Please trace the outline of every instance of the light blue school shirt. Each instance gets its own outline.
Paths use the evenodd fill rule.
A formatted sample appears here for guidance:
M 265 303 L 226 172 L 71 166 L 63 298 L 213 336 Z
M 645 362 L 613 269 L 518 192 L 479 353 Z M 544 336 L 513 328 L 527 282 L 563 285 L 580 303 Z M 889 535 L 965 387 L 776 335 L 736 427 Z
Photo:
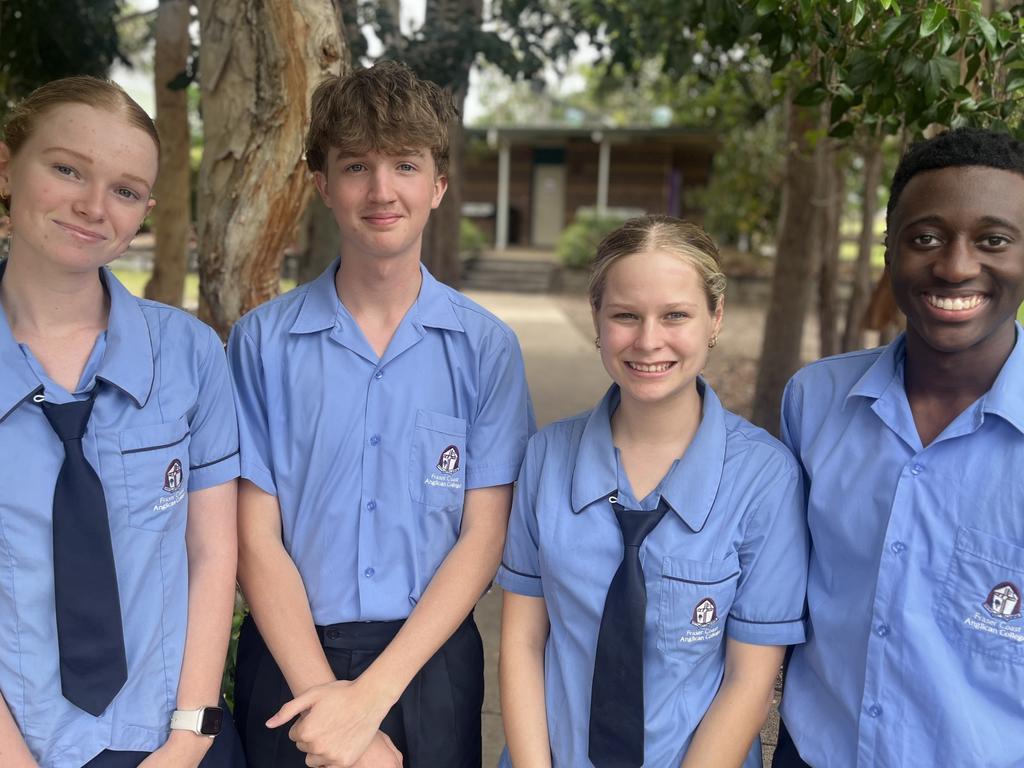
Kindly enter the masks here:
M 185 541 L 188 493 L 232 480 L 238 473 L 236 422 L 223 348 L 212 330 L 182 311 L 133 297 L 107 269 L 99 271 L 110 298 L 108 329 L 97 341 L 77 389 L 71 394 L 48 378 L 27 347 L 14 341 L 4 313 L 0 312 L 0 632 L 0 691 L 35 759 L 44 768 L 78 768 L 104 749 L 151 751 L 164 744 L 175 705 L 187 625 L 187 555 Z M 61 694 L 54 600 L 51 518 L 54 486 L 65 452 L 34 398 L 41 395 L 53 403 L 83 398 L 96 385 L 99 389 L 83 442 L 84 454 L 101 480 L 108 509 L 128 664 L 128 680 L 101 717 L 94 717 L 68 702 Z
M 783 402 L 783 435 L 802 463 L 809 483 L 808 518 L 812 544 L 808 591 L 809 633 L 807 644 L 795 650 L 789 666 L 782 707 L 783 717 L 803 758 L 813 766 L 876 768 L 1024 766 L 1024 624 L 1020 612 L 1024 575 L 1024 339 L 1018 324 L 1015 347 L 989 392 L 959 415 L 928 447 L 922 448 L 904 389 L 905 340 L 901 337 L 887 347 L 826 359 L 805 368 L 790 381 Z
M 382 357 L 377 357 L 334 288 L 338 259 L 320 277 L 250 312 L 234 327 L 228 347 L 239 415 L 242 476 L 279 500 L 284 545 L 300 572 L 316 624 L 406 618 L 460 535 L 465 490 L 514 482 L 534 422 L 518 340 L 508 327 L 477 304 L 439 282 L 421 267 L 422 284 L 418 297 L 397 328 Z
M 701 381 L 703 412 L 700 427 L 683 457 L 675 462 L 656 490 L 637 504 L 613 444 L 609 418 L 619 403 L 619 389 L 614 385 L 593 411 L 548 426 L 531 440 L 520 476 L 498 583 L 508 591 L 544 599 L 551 626 L 545 649 L 545 700 L 553 763 L 556 768 L 587 767 L 590 696 L 596 645 L 607 590 L 623 554 L 621 533 L 608 498 L 614 494 L 626 508 L 654 509 L 662 496 L 671 508 L 639 549 L 647 591 L 644 649 L 645 767 L 679 766 L 696 729 L 719 688 L 724 672 L 726 637 L 757 645 L 784 645 L 802 642 L 807 546 L 799 470 L 789 452 L 770 435 L 724 409 L 711 387 Z M 744 766 L 761 766 L 761 744 L 756 739 Z

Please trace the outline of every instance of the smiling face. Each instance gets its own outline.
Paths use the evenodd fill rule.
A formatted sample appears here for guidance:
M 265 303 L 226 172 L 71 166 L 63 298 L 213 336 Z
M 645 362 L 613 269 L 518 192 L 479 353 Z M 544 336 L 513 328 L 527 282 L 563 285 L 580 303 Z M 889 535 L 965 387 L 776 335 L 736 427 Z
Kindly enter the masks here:
M 446 177 L 435 175 L 434 161 L 427 148 L 395 154 L 387 154 L 371 151 L 358 154 L 342 154 L 337 150 L 330 150 L 327 173 L 315 172 L 314 180 L 324 202 L 332 211 L 340 231 L 342 252 L 358 257 L 419 259 L 422 234 L 431 211 L 440 204 L 447 186 Z
M 697 270 L 681 256 L 662 250 L 654 250 L 620 258 L 608 268 L 599 306 L 593 314 L 600 341 L 602 363 L 611 377 L 620 387 L 623 400 L 660 403 L 695 392 L 696 377 L 706 364 L 710 340 L 717 335 L 722 319 L 722 301 L 714 311 L 709 309 L 706 289 Z
M 891 217 L 886 256 L 890 269 L 895 300 L 908 319 L 908 351 L 920 343 L 939 353 L 953 354 L 970 350 L 1006 357 L 1015 339 L 1014 320 L 1024 296 L 1024 176 L 1014 172 L 978 166 L 963 166 L 923 172 L 913 177 L 905 186 Z
M 31 135 L 13 156 L 9 148 L 0 142 L 0 186 L 11 196 L 11 258 L 27 258 L 36 264 L 45 262 L 61 270 L 92 271 L 124 253 L 153 203 L 149 198 L 157 174 L 158 150 L 151 137 L 120 114 L 77 103 L 56 105 L 37 121 Z

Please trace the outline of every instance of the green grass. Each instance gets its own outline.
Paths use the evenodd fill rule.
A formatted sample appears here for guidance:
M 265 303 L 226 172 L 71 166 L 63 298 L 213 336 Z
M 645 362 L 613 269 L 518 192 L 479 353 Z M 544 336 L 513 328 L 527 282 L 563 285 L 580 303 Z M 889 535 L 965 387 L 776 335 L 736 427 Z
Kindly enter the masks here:
M 143 271 L 124 268 L 113 269 L 114 274 L 132 294 L 142 297 L 144 292 L 145 286 L 152 274 L 148 271 Z M 191 273 L 186 275 L 183 306 L 195 308 L 198 304 L 199 294 L 199 278 L 197 274 Z M 280 283 L 281 293 L 295 288 L 295 281 L 290 279 L 282 279 Z
M 1024 323 L 1024 305 L 1023 305 L 1019 308 L 1018 312 L 1017 317 L 1020 322 Z

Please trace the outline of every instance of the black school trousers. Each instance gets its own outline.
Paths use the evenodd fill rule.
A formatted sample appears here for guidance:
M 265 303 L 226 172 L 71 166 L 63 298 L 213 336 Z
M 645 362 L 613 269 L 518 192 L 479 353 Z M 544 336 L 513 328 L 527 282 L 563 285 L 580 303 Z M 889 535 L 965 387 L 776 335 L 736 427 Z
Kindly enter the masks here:
M 426 663 L 380 725 L 403 756 L 405 768 L 480 768 L 482 763 L 481 716 L 484 689 L 482 640 L 471 614 L 434 656 Z M 272 730 L 263 724 L 294 696 L 262 639 L 250 615 L 244 621 L 240 632 L 236 678 L 236 720 L 250 768 L 302 768 L 306 757 L 287 736 L 291 723 Z M 316 627 L 327 658 L 337 680 L 353 680 L 365 671 L 397 634 L 404 621 L 384 622 L 355 622 Z
M 214 738 L 214 743 L 201 761 L 199 768 L 247 768 L 240 741 L 230 711 L 222 699 L 219 705 L 225 710 L 221 733 Z M 87 763 L 82 768 L 136 768 L 150 753 L 146 752 L 105 750 Z
M 789 733 L 784 724 L 780 718 L 779 725 L 778 743 L 773 757 L 772 768 L 811 768 L 811 766 L 802 760 Z

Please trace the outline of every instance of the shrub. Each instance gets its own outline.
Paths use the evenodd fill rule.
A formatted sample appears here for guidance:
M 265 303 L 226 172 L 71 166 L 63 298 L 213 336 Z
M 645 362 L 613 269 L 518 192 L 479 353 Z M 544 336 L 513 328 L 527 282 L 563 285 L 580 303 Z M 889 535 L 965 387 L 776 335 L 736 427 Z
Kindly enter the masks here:
M 459 248 L 461 254 L 477 254 L 481 251 L 488 245 L 488 241 L 486 237 L 477 225 L 471 220 L 463 217 L 460 221 Z
M 594 257 L 598 245 L 604 236 L 622 224 L 626 219 L 620 216 L 604 215 L 589 213 L 578 213 L 571 224 L 562 232 L 556 247 L 556 252 L 562 264 L 571 268 L 585 268 L 589 266 Z

